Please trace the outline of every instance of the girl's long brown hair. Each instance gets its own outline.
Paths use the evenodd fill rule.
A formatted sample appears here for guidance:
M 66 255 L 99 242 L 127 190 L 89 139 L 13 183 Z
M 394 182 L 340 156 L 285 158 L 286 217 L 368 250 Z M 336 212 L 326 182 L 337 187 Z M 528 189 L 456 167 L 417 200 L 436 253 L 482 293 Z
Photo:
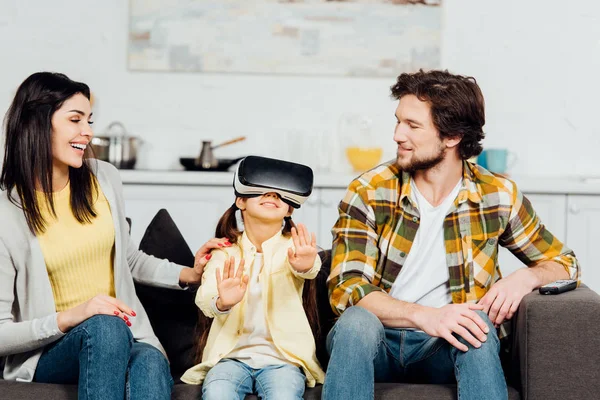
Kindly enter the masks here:
M 304 282 L 302 298 L 303 302 L 303 307 L 305 312 L 315 340 L 320 337 L 321 331 L 316 301 L 317 292 L 316 287 L 317 279 L 309 279 Z M 235 213 L 239 209 L 234 203 L 222 216 L 219 221 L 216 228 L 215 237 L 228 238 L 231 243 L 235 244 L 242 233 L 238 227 Z M 197 347 L 196 354 L 196 363 L 200 363 L 202 359 L 202 355 L 206 344 L 212 320 L 204 315 L 201 310 L 197 310 L 199 314 L 197 328 L 197 333 L 200 337 Z M 285 223 L 281 233 L 286 237 L 291 237 L 291 228 L 296 226 L 290 217 L 285 217 Z

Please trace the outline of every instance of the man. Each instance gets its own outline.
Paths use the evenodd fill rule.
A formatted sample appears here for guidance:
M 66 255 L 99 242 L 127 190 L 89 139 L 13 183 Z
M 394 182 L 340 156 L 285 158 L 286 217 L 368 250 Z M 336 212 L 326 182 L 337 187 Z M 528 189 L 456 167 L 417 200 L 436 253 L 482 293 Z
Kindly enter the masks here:
M 374 382 L 392 381 L 434 383 L 457 383 L 459 399 L 507 399 L 507 388 L 499 357 L 499 337 L 506 335 L 500 325 L 513 316 L 524 296 L 540 286 L 559 279 L 579 279 L 580 271 L 575 255 L 544 228 L 529 202 L 511 181 L 466 161 L 481 152 L 482 128 L 485 122 L 483 96 L 474 79 L 439 71 L 401 74 L 390 91 L 398 101 L 394 139 L 397 144 L 397 159 L 374 168 L 353 181 L 339 207 L 339 218 L 333 229 L 334 236 L 332 270 L 328 281 L 331 305 L 340 317 L 326 339 L 330 358 L 322 399 L 368 399 L 374 397 Z M 505 277 L 500 276 L 497 257 L 499 244 L 507 248 L 528 266 Z

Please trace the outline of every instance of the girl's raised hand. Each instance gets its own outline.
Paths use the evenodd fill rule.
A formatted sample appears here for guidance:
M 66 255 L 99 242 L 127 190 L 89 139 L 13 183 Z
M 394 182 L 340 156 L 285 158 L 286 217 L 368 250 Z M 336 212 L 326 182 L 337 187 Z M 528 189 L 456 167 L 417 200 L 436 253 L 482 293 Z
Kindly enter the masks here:
M 236 273 L 235 264 L 234 256 L 225 260 L 222 273 L 218 268 L 216 271 L 217 286 L 219 296 L 217 300 L 217 308 L 221 311 L 226 311 L 230 309 L 242 300 L 246 291 L 249 279 L 248 275 L 243 275 L 244 269 L 244 259 L 241 259 Z
M 309 233 L 306 227 L 301 223 L 295 228 L 291 228 L 291 232 L 295 250 L 291 248 L 288 249 L 288 258 L 291 265 L 297 272 L 306 272 L 312 268 L 317 255 L 316 238 L 315 233 Z

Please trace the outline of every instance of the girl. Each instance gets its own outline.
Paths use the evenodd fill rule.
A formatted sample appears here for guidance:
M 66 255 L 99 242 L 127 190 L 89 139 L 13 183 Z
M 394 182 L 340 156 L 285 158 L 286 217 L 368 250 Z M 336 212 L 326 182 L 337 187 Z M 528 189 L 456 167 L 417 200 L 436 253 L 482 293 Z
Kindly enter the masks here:
M 0 357 L 7 356 L 3 374 L 5 380 L 32 381 L 50 383 L 78 383 L 78 399 L 123 400 L 126 394 L 128 399 L 170 399 L 172 381 L 164 352 L 135 293 L 133 280 L 164 287 L 176 288 L 199 283 L 210 249 L 224 244 L 225 240 L 212 240 L 197 251 L 195 268 L 188 268 L 154 258 L 136 250 L 129 238 L 119 171 L 107 163 L 88 159 L 89 143 L 93 137 L 89 87 L 60 74 L 43 72 L 31 75 L 20 86 L 6 116 L 5 154 L 0 181 L 0 213 L 2 220 L 0 227 Z
M 235 202 L 220 219 L 217 229 L 218 234 L 231 239 L 232 248 L 214 250 L 195 302 L 205 315 L 213 320 L 208 337 L 204 335 L 200 341 L 201 363 L 190 369 L 182 376 L 182 381 L 193 384 L 203 384 L 202 395 L 204 400 L 221 399 L 244 399 L 247 394 L 256 394 L 262 399 L 302 399 L 306 384 L 311 387 L 324 381 L 324 374 L 315 355 L 315 337 L 318 331 L 314 286 L 306 284 L 316 277 L 321 265 L 317 252 L 315 234 L 311 235 L 301 223 L 296 228 L 291 220 L 292 208 L 276 193 L 271 192 L 247 198 L 237 197 Z M 243 233 L 237 229 L 236 213 L 239 209 L 243 223 Z

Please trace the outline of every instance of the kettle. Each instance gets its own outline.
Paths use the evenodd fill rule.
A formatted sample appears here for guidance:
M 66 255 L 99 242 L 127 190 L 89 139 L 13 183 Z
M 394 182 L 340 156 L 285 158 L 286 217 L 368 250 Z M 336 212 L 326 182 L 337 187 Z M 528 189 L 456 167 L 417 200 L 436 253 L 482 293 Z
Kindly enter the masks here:
M 201 151 L 199 157 L 195 160 L 195 165 L 204 169 L 213 169 L 217 167 L 219 163 L 218 159 L 214 155 L 213 150 L 220 147 L 239 142 L 245 140 L 246 138 L 245 136 L 241 136 L 213 146 L 211 141 L 202 141 L 202 146 Z
M 137 151 L 139 146 L 142 142 L 139 137 L 129 136 L 123 124 L 118 121 L 110 123 L 104 136 L 94 136 L 91 141 L 91 146 L 94 154 L 97 159 L 109 162 L 119 169 L 133 169 L 137 160 Z M 115 129 L 118 129 L 118 133 L 112 134 Z

